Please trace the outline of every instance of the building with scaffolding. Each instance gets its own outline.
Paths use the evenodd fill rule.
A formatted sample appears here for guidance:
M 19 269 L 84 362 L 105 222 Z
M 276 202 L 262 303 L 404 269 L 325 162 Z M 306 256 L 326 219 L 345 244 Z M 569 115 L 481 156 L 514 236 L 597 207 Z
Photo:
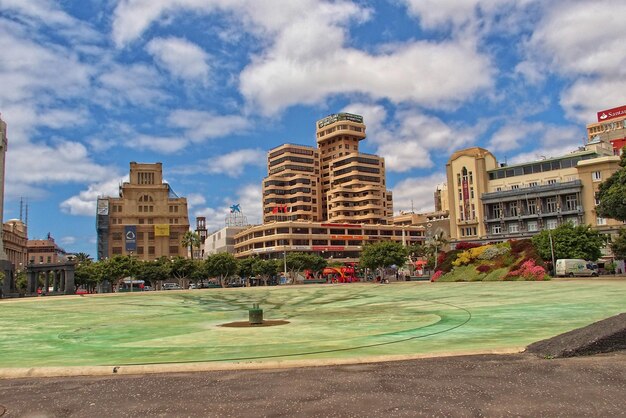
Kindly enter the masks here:
M 153 260 L 161 257 L 188 256 L 187 248 L 182 245 L 182 237 L 189 229 L 188 207 L 186 198 L 177 196 L 168 183 L 163 182 L 162 163 L 142 163 L 130 162 L 130 180 L 120 185 L 118 197 L 99 197 L 97 203 L 96 225 L 97 233 L 97 256 L 99 260 L 118 255 L 131 255 L 140 260 Z

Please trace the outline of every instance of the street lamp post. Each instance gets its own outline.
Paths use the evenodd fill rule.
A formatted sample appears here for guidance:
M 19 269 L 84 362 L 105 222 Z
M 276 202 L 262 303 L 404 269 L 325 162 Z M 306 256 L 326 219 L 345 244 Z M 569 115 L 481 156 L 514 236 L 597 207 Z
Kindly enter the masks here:
M 548 229 L 549 239 L 551 254 L 552 261 L 552 265 L 553 275 L 555 274 L 555 268 L 556 268 L 555 264 L 555 260 L 553 242 L 552 237 L 550 229 Z

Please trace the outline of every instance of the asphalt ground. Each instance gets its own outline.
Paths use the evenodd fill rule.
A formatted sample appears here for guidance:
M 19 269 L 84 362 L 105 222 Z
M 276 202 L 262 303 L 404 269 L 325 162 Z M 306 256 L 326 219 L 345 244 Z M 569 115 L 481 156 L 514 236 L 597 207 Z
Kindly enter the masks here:
M 354 365 L 270 370 L 228 371 L 100 377 L 35 378 L 0 380 L 0 416 L 7 417 L 270 417 L 405 417 L 428 416 L 455 417 L 615 417 L 626 416 L 626 351 L 594 356 L 547 360 L 528 354 L 462 356 Z

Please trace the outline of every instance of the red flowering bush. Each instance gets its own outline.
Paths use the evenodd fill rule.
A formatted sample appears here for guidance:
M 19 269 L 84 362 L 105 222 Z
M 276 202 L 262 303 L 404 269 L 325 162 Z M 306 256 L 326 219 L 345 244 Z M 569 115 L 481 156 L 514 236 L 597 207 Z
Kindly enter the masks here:
M 544 279 L 546 274 L 546 270 L 543 267 L 536 265 L 534 259 L 530 259 L 522 263 L 519 269 L 513 270 L 508 272 L 504 279 L 510 278 L 517 277 L 521 278 L 525 280 L 531 280 L 540 281 Z
M 456 244 L 455 249 L 460 250 L 465 250 L 482 246 L 483 244 L 467 242 L 460 242 Z
M 487 273 L 491 271 L 491 266 L 484 264 L 482 265 L 477 266 L 476 271 L 480 273 Z
M 430 280 L 432 282 L 434 282 L 438 280 L 443 274 L 442 270 L 437 270 L 433 275 Z

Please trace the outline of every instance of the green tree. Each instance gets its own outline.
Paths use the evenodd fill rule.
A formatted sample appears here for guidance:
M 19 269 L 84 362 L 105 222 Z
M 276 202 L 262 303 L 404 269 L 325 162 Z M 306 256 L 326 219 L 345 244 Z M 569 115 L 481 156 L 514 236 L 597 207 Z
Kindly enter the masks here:
M 587 260 L 597 260 L 601 255 L 601 248 L 606 244 L 603 235 L 596 231 L 592 230 L 589 225 L 585 225 L 573 226 L 569 221 L 550 231 L 545 230 L 533 237 L 532 242 L 538 253 L 544 261 L 551 261 L 550 234 L 552 235 L 552 239 L 555 259 L 581 258 Z
M 207 257 L 205 261 L 206 271 L 209 276 L 217 277 L 220 284 L 224 287 L 226 286 L 226 279 L 237 272 L 237 262 L 234 256 L 228 253 L 218 253 L 216 254 L 212 254 Z
M 102 267 L 102 274 L 103 278 L 107 279 L 113 283 L 115 283 L 126 277 L 131 277 L 135 275 L 137 267 L 137 260 L 127 255 L 118 255 L 100 262 Z
M 237 261 L 237 273 L 240 277 L 245 278 L 247 284 L 250 277 L 255 275 L 255 265 L 260 261 L 255 257 L 250 257 L 238 260 Z
M 163 257 L 156 260 L 142 262 L 137 270 L 136 277 L 140 280 L 150 283 L 154 287 L 171 276 L 171 264 L 167 258 Z
M 322 257 L 316 254 L 305 253 L 301 252 L 289 252 L 286 257 L 286 262 L 289 275 L 292 279 L 291 283 L 295 283 L 298 276 L 305 270 L 310 270 L 316 273 L 323 269 L 327 264 L 326 260 Z
M 170 263 L 170 277 L 175 278 L 182 287 L 186 287 L 187 283 L 186 282 L 191 278 L 194 273 L 194 271 L 197 267 L 196 263 L 192 259 L 188 259 L 183 257 L 177 256 L 172 259 Z
M 400 243 L 392 241 L 382 241 L 377 243 L 367 244 L 363 249 L 359 262 L 360 266 L 370 269 L 375 270 L 387 268 L 393 265 L 402 266 L 407 261 L 408 249 Z
M 607 180 L 601 183 L 599 189 L 597 197 L 600 202 L 596 207 L 597 215 L 622 221 L 626 221 L 626 147 L 623 147 L 620 164 L 621 168 L 610 176 Z
M 191 258 L 193 261 L 194 257 L 194 248 L 199 248 L 201 243 L 200 237 L 197 233 L 190 231 L 186 231 L 181 240 L 181 245 L 186 248 L 190 250 Z
M 626 259 L 626 228 L 621 228 L 617 237 L 611 242 L 610 247 L 615 257 L 615 258 L 623 260 Z
M 277 275 L 281 271 L 282 267 L 282 261 L 275 259 L 265 260 L 257 259 L 253 267 L 255 276 L 261 277 L 264 281 L 264 285 L 267 286 L 267 281 L 272 277 Z

